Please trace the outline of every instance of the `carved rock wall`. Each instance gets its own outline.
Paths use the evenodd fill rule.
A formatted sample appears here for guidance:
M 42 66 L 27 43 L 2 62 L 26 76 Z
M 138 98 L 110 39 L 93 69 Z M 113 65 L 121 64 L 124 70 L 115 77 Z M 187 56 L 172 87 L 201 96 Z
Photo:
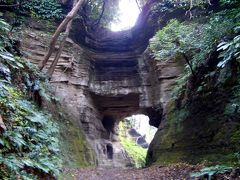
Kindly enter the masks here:
M 157 89 L 152 86 L 153 82 L 157 81 L 151 72 L 152 68 L 147 58 L 139 53 L 135 54 L 131 52 L 99 52 L 76 45 L 71 39 L 68 39 L 66 46 L 57 65 L 57 67 L 50 82 L 52 88 L 55 94 L 60 100 L 61 105 L 71 116 L 75 122 L 80 123 L 82 128 L 86 135 L 88 140 L 95 151 L 97 158 L 97 165 L 102 166 L 108 166 L 125 167 L 131 165 L 131 161 L 127 154 L 118 142 L 117 133 L 117 123 L 123 118 L 138 113 L 149 115 L 153 125 L 158 126 L 161 120 L 162 110 L 160 101 L 153 96 Z M 21 47 L 25 57 L 35 64 L 38 64 L 43 58 L 49 42 L 49 35 L 42 31 L 36 29 L 36 23 L 33 27 L 26 28 L 22 35 L 21 39 Z M 49 62 L 46 67 L 47 69 L 54 58 L 51 57 Z
M 85 133 L 88 140 L 95 151 L 97 159 L 96 165 L 101 166 L 106 166 L 125 167 L 131 165 L 131 161 L 124 150 L 119 143 L 117 136 L 118 135 L 117 128 L 118 123 L 122 118 L 139 113 L 147 115 L 150 119 L 149 123 L 155 127 L 159 127 L 164 112 L 164 108 L 170 96 L 167 92 L 171 88 L 174 83 L 175 79 L 181 71 L 174 62 L 160 63 L 153 60 L 146 49 L 148 45 L 148 41 L 153 35 L 156 29 L 157 24 L 152 23 L 157 18 L 151 17 L 150 19 L 151 6 L 147 4 L 136 25 L 133 29 L 120 32 L 111 32 L 105 29 L 98 29 L 90 32 L 84 31 L 86 30 L 78 19 L 74 21 L 71 35 L 71 39 L 67 39 L 67 43 L 57 65 L 50 83 L 55 94 L 60 100 L 61 106 L 73 117 L 72 121 L 79 123 Z M 50 36 L 46 32 L 41 30 L 43 24 L 30 23 L 23 33 L 21 39 L 21 46 L 25 57 L 35 64 L 38 64 L 43 58 L 49 44 Z M 49 67 L 54 58 L 51 57 L 45 69 Z M 168 70 L 174 68 L 177 70 L 171 70 L 172 73 L 168 74 Z M 168 95 L 162 96 L 164 94 Z

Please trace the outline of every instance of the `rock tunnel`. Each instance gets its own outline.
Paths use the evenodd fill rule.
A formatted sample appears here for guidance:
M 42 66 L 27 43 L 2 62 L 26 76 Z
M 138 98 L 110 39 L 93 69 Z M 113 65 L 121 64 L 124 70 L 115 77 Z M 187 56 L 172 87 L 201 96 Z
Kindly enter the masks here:
M 153 76 L 150 72 L 150 65 L 142 55 L 147 44 L 141 44 L 141 46 L 137 46 L 138 43 L 130 45 L 129 44 L 134 36 L 132 30 L 118 33 L 106 32 L 100 39 L 94 38 L 100 44 L 94 44 L 94 42 L 90 42 L 90 44 L 86 44 L 88 51 L 87 55 L 89 60 L 91 69 L 89 84 L 89 97 L 98 113 L 99 126 L 103 125 L 103 129 L 100 133 L 97 142 L 94 135 L 94 140 L 98 146 L 99 165 L 109 164 L 109 160 L 113 162 L 115 166 L 121 166 L 120 164 L 127 162 L 125 157 L 118 157 L 124 152 L 121 148 L 119 152 L 117 135 L 118 135 L 117 129 L 119 121 L 126 117 L 139 113 L 147 115 L 150 117 L 150 124 L 158 127 L 162 118 L 162 114 L 163 112 L 161 103 L 154 100 L 153 94 L 155 90 L 151 84 Z M 89 126 L 89 122 L 83 125 Z M 96 120 L 92 123 L 96 125 Z M 120 162 L 122 158 L 124 161 Z M 88 134 L 93 134 L 89 132 Z
M 174 62 L 162 63 L 158 63 L 153 60 L 147 49 L 149 40 L 160 26 L 161 28 L 174 13 L 165 15 L 161 14 L 164 18 L 160 25 L 157 22 L 159 15 L 152 14 L 150 9 L 154 5 L 155 1 L 150 1 L 144 7 L 140 15 L 136 24 L 132 29 L 119 32 L 111 32 L 110 30 L 99 28 L 86 30 L 80 19 L 74 20 L 72 30 L 66 46 L 57 65 L 56 69 L 50 82 L 54 87 L 56 96 L 61 97 L 61 104 L 67 112 L 74 120 L 79 123 L 96 154 L 96 164 L 99 166 L 127 166 L 128 162 L 124 151 L 118 141 L 117 133 L 117 126 L 119 121 L 124 118 L 136 114 L 146 114 L 149 118 L 149 124 L 158 128 L 161 123 L 164 112 L 164 108 L 170 96 L 168 92 L 181 70 Z M 30 33 L 24 40 L 22 48 L 31 53 L 25 56 L 37 65 L 44 55 L 44 50 L 46 47 L 39 43 L 39 39 L 43 41 L 42 37 L 38 39 Z M 48 68 L 52 60 L 51 59 L 45 68 Z M 50 41 L 46 39 L 45 42 Z

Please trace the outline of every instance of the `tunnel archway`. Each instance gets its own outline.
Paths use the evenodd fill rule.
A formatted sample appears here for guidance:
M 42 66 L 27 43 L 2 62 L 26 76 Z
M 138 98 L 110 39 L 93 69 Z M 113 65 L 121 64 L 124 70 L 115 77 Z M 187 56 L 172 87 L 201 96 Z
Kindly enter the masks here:
M 108 144 L 106 145 L 107 155 L 108 159 L 113 159 L 113 148 L 112 144 Z
M 136 114 L 138 115 L 133 115 L 126 118 L 125 118 L 119 122 L 119 136 L 120 142 L 133 161 L 134 166 L 137 167 L 142 167 L 145 165 L 147 153 L 150 144 L 157 130 L 158 129 L 154 127 L 149 125 L 149 117 L 145 115 L 141 114 Z
M 115 128 L 120 120 L 131 115 L 138 113 L 149 115 L 151 124 L 158 128 L 162 118 L 162 109 L 157 108 L 161 101 L 158 94 L 160 90 L 154 85 L 159 84 L 158 76 L 154 75 L 152 69 L 151 60 L 143 54 L 148 46 L 149 39 L 154 34 L 155 28 L 152 24 L 148 24 L 147 18 L 150 11 L 150 5 L 144 8 L 135 26 L 129 30 L 118 32 L 113 32 L 105 29 L 89 30 L 84 29 L 79 33 L 79 28 L 84 24 L 77 20 L 73 22 L 73 28 L 70 35 L 82 48 L 87 49 L 84 53 L 84 57 L 86 57 L 87 65 L 84 69 L 89 76 L 84 80 L 78 82 L 84 87 L 83 96 L 88 96 L 80 102 L 84 102 L 81 108 L 81 120 L 84 125 L 84 129 L 86 133 L 91 139 L 93 146 L 97 149 L 96 152 L 99 164 L 104 164 L 106 159 L 108 162 L 106 150 L 106 144 L 111 143 L 113 147 L 113 152 L 116 153 L 116 149 L 119 149 L 116 144 L 120 141 L 116 138 L 118 135 Z M 85 71 L 78 74 L 80 78 Z M 121 151 L 119 154 L 123 154 Z M 116 156 L 114 155 L 114 161 Z
M 129 124 L 130 124 L 129 127 L 128 134 L 134 138 L 136 139 L 136 144 L 141 145 L 139 146 L 143 145 L 145 149 L 144 143 L 145 144 L 150 144 L 157 130 L 157 128 L 153 126 L 150 122 L 150 120 L 149 116 L 142 114 L 137 114 L 135 115 L 134 115 L 124 118 L 123 122 L 124 121 Z

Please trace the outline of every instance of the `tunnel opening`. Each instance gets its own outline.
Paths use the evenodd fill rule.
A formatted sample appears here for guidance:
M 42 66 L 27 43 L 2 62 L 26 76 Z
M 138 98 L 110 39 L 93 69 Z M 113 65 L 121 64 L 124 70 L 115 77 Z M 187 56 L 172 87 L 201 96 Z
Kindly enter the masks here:
M 112 117 L 108 116 L 104 116 L 102 120 L 103 127 L 109 132 L 113 132 L 114 130 L 115 121 Z
M 130 126 L 129 133 L 131 136 L 131 132 L 133 137 L 137 135 L 139 135 L 143 138 L 138 138 L 136 142 L 137 142 L 141 143 L 146 142 L 149 144 L 150 144 L 157 130 L 157 128 L 151 124 L 151 122 L 149 118 L 149 116 L 142 114 L 137 114 L 129 117 L 126 117 L 125 120 L 126 121 L 131 124 Z M 145 138 L 145 142 L 144 140 Z
M 106 145 L 107 155 L 108 160 L 109 159 L 113 159 L 113 148 L 112 144 L 108 144 Z
M 150 144 L 157 130 L 157 128 L 153 126 L 150 125 L 150 120 L 148 116 L 141 114 L 136 114 L 138 115 L 133 115 L 125 118 L 119 122 L 119 136 L 120 142 L 129 155 L 134 161 L 134 163 L 135 167 L 140 168 L 145 166 L 147 152 Z
M 103 134 L 102 132 L 102 137 L 105 139 L 111 140 L 112 139 L 112 135 L 116 132 L 114 132 L 115 123 L 115 119 L 110 116 L 104 116 L 102 120 L 102 124 L 105 130 L 106 130 Z

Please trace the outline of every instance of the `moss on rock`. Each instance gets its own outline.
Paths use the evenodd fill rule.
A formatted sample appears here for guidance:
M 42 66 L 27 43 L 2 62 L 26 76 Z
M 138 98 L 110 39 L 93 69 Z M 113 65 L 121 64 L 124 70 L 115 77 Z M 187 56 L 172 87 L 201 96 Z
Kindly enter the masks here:
M 64 165 L 71 168 L 77 168 L 81 167 L 81 168 L 85 167 L 94 166 L 95 164 L 95 157 L 94 152 L 87 141 L 85 136 L 81 130 L 78 125 L 77 127 L 73 122 L 67 121 L 64 123 L 60 123 L 60 129 L 61 135 L 60 140 L 62 140 L 60 144 L 60 145 L 62 152 L 63 157 Z

